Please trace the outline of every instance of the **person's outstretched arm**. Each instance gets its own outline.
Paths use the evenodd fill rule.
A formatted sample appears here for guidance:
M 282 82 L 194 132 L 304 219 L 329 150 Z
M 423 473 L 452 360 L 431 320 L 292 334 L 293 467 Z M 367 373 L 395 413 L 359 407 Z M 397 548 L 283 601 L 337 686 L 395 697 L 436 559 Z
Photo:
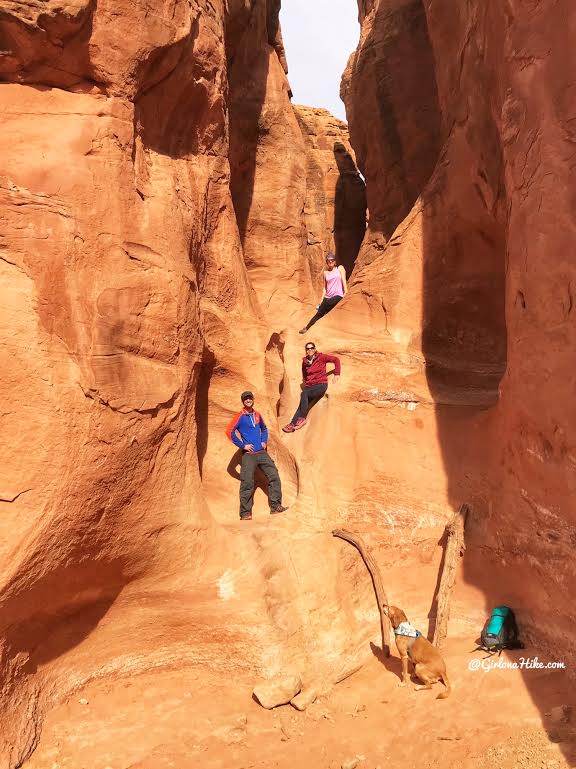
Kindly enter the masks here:
M 333 363 L 335 367 L 334 374 L 334 382 L 339 378 L 341 372 L 341 368 L 340 359 L 336 356 L 330 355 L 328 354 L 324 354 L 324 358 L 326 362 Z
M 345 295 L 347 294 L 348 290 L 347 283 L 346 272 L 345 268 L 341 265 L 340 264 L 338 268 L 339 270 L 341 275 L 344 294 Z

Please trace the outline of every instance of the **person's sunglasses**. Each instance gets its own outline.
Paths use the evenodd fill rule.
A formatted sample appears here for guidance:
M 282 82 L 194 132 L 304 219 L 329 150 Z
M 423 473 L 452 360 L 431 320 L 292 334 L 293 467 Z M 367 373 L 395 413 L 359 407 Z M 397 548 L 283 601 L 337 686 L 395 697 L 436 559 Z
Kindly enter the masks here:
M 313 350 L 316 348 L 313 346 L 308 346 L 304 349 L 306 349 L 306 351 Z

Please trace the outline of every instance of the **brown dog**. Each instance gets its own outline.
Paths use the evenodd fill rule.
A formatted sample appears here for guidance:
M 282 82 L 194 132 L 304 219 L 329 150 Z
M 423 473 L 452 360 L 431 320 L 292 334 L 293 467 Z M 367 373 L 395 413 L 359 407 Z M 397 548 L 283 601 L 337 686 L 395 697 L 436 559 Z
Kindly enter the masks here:
M 414 637 L 414 631 L 402 610 L 394 606 L 386 606 L 383 610 L 388 617 L 395 632 L 396 645 L 401 658 L 402 666 L 402 680 L 399 686 L 404 686 L 409 682 L 408 667 L 408 659 L 410 658 L 414 664 L 415 674 L 425 685 L 416 685 L 414 690 L 431 689 L 433 684 L 441 680 L 447 689 L 436 696 L 439 699 L 449 697 L 451 690 L 444 660 L 438 650 L 423 636 Z

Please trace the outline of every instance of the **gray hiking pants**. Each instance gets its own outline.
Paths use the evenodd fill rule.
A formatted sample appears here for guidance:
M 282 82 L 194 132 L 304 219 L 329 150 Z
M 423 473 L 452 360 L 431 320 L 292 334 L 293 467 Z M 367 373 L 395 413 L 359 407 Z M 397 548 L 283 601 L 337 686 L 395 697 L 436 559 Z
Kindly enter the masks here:
M 253 453 L 247 452 L 243 454 L 241 464 L 240 505 L 240 515 L 247 513 L 252 511 L 254 488 L 254 475 L 257 465 L 264 473 L 268 482 L 268 492 L 269 504 L 271 508 L 281 503 L 282 498 L 281 483 L 278 471 L 274 462 L 266 451 L 261 451 Z

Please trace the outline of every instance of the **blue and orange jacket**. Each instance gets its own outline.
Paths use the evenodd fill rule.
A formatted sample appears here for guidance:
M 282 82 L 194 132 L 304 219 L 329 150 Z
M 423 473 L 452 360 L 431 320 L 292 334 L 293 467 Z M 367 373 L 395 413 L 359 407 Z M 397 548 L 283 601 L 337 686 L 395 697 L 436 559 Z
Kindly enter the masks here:
M 250 413 L 243 408 L 230 422 L 226 431 L 227 435 L 235 445 L 242 449 L 248 444 L 254 445 L 254 452 L 265 450 L 262 444 L 268 442 L 268 431 L 260 412 L 254 411 Z

